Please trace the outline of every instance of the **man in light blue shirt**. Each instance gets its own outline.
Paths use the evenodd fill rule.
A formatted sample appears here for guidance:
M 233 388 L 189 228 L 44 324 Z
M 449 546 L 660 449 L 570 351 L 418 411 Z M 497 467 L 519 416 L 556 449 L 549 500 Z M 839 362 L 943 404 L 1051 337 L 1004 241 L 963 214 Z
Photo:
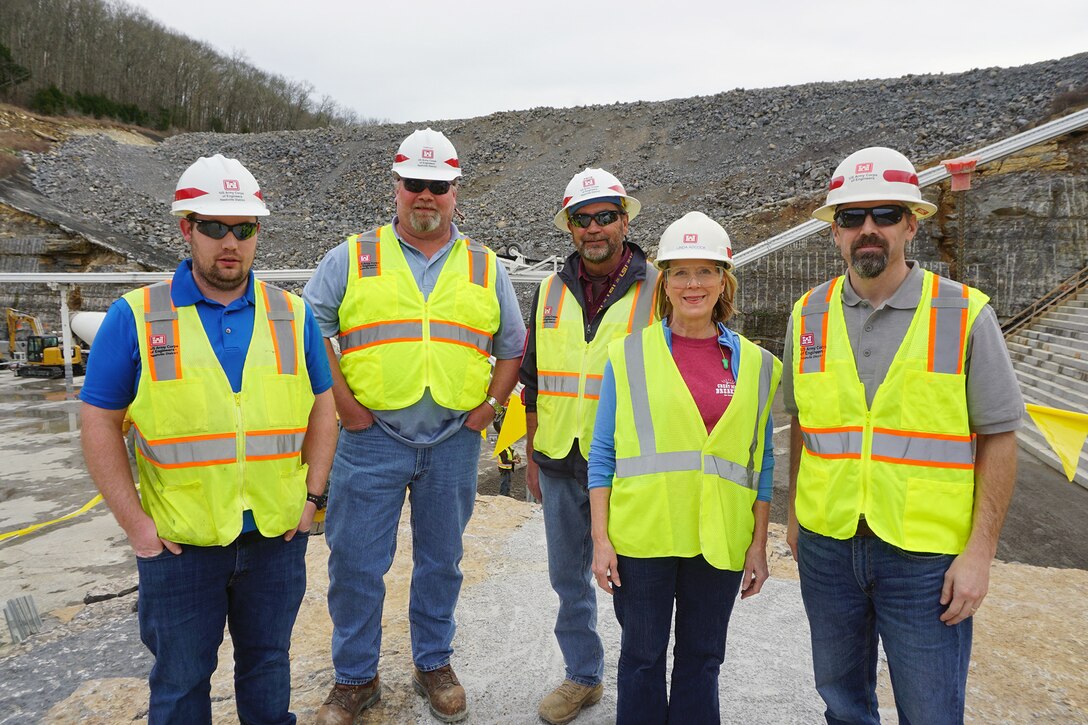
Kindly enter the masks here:
M 333 376 L 333 391 L 342 426 L 332 472 L 326 533 L 329 546 L 329 610 L 333 621 L 332 654 L 336 682 L 317 716 L 318 723 L 347 725 L 380 698 L 379 660 L 385 575 L 392 563 L 405 491 L 409 492 L 412 510 L 413 570 L 409 609 L 415 689 L 428 700 L 432 713 L 446 723 L 467 717 L 466 695 L 450 665 L 455 609 L 461 583 L 462 537 L 474 506 L 481 434 L 502 408 L 516 382 L 525 329 L 512 284 L 492 252 L 464 237 L 452 222 L 460 170 L 455 148 L 443 134 L 428 129 L 412 133 L 401 145 L 393 163 L 396 211 L 392 223 L 344 242 L 326 255 L 304 291 L 326 340 Z M 395 380 L 400 363 L 419 364 L 423 380 Z M 470 372 L 455 382 L 435 368 L 453 364 Z M 422 387 L 417 400 L 403 405 L 413 384 Z M 449 405 L 449 400 L 472 398 L 469 410 Z M 489 381 L 486 376 L 488 354 L 497 360 Z M 339 337 L 342 359 L 333 352 L 332 337 Z M 468 299 L 482 301 L 483 312 L 463 302 Z M 449 319 L 449 310 L 456 310 L 465 319 Z M 450 334 L 465 335 L 465 341 L 452 340 Z M 471 371 L 483 371 L 478 382 Z

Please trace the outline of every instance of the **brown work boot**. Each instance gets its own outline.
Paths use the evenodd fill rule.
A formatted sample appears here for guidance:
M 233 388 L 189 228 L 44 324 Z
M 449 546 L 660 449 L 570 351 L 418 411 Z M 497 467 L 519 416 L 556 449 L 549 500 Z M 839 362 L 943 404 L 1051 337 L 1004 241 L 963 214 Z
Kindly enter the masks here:
M 319 725 L 351 725 L 362 711 L 376 703 L 380 698 L 380 677 L 376 674 L 373 679 L 366 683 L 358 685 L 335 684 L 317 714 L 315 722 Z
M 564 725 L 575 719 L 583 707 L 594 705 L 601 700 L 603 693 L 603 684 L 599 683 L 594 686 L 583 685 L 567 679 L 556 689 L 545 697 L 540 704 L 538 712 L 540 718 L 553 725 Z
M 440 720 L 447 723 L 460 721 L 466 717 L 468 713 L 465 690 L 460 684 L 451 666 L 448 665 L 426 673 L 415 667 L 413 677 L 413 684 L 416 691 L 428 699 L 431 713 Z

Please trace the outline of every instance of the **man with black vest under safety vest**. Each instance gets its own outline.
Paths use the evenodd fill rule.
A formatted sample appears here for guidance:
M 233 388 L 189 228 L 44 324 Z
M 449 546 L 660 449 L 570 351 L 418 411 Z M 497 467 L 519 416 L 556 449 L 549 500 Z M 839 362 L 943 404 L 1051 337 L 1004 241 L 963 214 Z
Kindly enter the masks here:
M 810 625 L 816 687 L 825 702 L 828 723 L 879 723 L 876 683 L 879 638 L 885 652 L 900 723 L 962 723 L 974 618 L 987 594 L 990 568 L 1016 480 L 1016 436 L 1024 406 L 996 316 L 983 292 L 926 271 L 906 256 L 906 247 L 936 207 L 922 199 L 914 166 L 895 150 L 872 146 L 848 156 L 834 171 L 826 201 L 812 216 L 831 223 L 833 239 L 848 266 L 847 273 L 813 289 L 795 303 L 785 339 L 782 382 L 786 410 L 792 417 L 788 542 L 798 563 L 802 595 Z
M 283 725 L 296 722 L 290 711 L 290 636 L 306 586 L 307 534 L 316 510 L 322 508 L 337 429 L 329 368 L 317 322 L 301 298 L 256 279 L 251 272 L 261 217 L 269 215 L 256 180 L 239 161 L 218 155 L 194 162 L 179 179 L 172 208 L 191 253 L 169 280 L 129 292 L 111 306 L 97 334 L 82 392 L 82 445 L 89 471 L 138 558 L 140 637 L 153 654 L 148 723 L 211 724 L 210 681 L 227 624 L 233 645 L 237 717 L 241 722 Z M 126 413 L 132 420 L 140 488 L 134 485 L 122 431 Z
M 467 697 L 451 666 L 454 613 L 461 585 L 462 537 L 475 503 L 481 434 L 503 408 L 516 382 L 525 329 L 511 281 L 493 251 L 464 236 L 453 223 L 461 168 L 454 146 L 443 134 L 429 129 L 412 132 L 400 145 L 392 165 L 396 214 L 390 224 L 350 237 L 327 254 L 304 291 L 325 336 L 341 430 L 333 465 L 326 535 L 330 549 L 328 605 L 333 624 L 332 653 L 336 681 L 317 717 L 318 723 L 347 725 L 382 696 L 378 671 L 385 575 L 391 565 L 406 491 L 411 501 L 413 567 L 409 609 L 414 689 L 427 699 L 432 714 L 446 723 L 467 717 Z M 339 360 L 331 340 L 338 339 Z
M 653 298 L 657 273 L 640 248 L 626 239 L 630 224 L 642 207 L 613 174 L 599 168 L 587 168 L 570 179 L 554 221 L 557 228 L 570 234 L 575 250 L 566 260 L 563 268 L 543 281 L 533 302 L 530 328 L 520 369 L 527 420 L 527 488 L 543 504 L 550 581 L 561 602 L 554 631 L 565 661 L 565 679 L 561 685 L 543 698 L 537 714 L 548 723 L 568 723 L 585 707 L 597 703 L 603 694 L 604 651 L 597 630 L 596 592 L 591 571 L 593 552 L 587 479 L 587 462 L 609 343 L 655 322 Z

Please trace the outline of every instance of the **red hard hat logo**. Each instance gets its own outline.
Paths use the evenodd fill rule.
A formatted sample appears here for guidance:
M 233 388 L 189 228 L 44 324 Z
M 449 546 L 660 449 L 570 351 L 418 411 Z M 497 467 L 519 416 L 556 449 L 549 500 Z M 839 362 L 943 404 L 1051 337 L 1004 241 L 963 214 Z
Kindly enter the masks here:
M 240 183 L 238 180 L 230 179 L 223 179 L 223 186 L 224 190 L 229 191 L 240 191 Z
M 688 244 L 698 243 L 698 233 L 688 233 L 683 235 L 683 243 Z
M 857 164 L 855 169 L 855 173 L 859 174 L 864 173 L 872 173 L 873 169 L 873 162 L 866 162 Z
M 583 181 L 583 188 L 591 187 L 596 185 L 594 177 L 586 177 Z
M 434 149 L 430 148 L 424 148 L 421 152 L 421 158 L 426 159 L 434 159 Z
M 150 342 L 151 346 L 161 346 L 167 344 L 166 335 L 158 334 L 160 335 L 152 335 L 150 338 Z

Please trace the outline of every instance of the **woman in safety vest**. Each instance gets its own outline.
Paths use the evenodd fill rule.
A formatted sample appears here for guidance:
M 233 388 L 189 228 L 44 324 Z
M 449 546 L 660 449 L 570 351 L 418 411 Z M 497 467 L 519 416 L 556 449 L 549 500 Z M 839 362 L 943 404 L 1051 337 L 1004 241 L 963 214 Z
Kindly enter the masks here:
M 594 549 L 593 571 L 599 586 L 612 595 L 622 634 L 618 671 L 617 723 L 719 723 L 718 676 L 724 657 L 728 621 L 738 589 L 743 599 L 759 592 L 768 575 L 766 544 L 773 471 L 771 403 L 782 369 L 778 358 L 724 326 L 733 313 L 736 287 L 729 236 L 719 224 L 700 212 L 690 212 L 667 228 L 660 240 L 656 297 L 660 322 L 611 344 L 589 458 L 589 481 Z M 670 693 L 665 689 L 665 667 L 674 600 L 676 604 L 674 663 Z

